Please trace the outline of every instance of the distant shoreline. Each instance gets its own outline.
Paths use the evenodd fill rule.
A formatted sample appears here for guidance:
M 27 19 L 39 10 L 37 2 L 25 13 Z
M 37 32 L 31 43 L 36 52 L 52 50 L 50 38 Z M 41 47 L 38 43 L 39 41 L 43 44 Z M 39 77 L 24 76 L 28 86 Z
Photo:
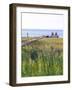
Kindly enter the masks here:
M 56 32 L 59 37 L 63 37 L 63 30 L 53 30 L 41 29 L 43 30 L 39 29 L 24 29 L 26 30 L 23 29 L 21 33 L 21 37 L 25 37 L 29 36 L 30 37 L 34 37 L 47 36 L 51 36 L 52 32 L 55 36 Z

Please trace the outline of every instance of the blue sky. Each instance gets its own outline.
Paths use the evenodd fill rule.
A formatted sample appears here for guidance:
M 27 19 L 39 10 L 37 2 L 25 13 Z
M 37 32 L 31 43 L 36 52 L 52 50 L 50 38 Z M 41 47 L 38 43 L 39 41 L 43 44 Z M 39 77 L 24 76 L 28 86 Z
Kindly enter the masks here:
M 57 32 L 58 35 L 60 35 L 58 36 L 62 38 L 63 36 L 63 30 L 50 30 L 44 29 L 46 30 L 41 29 L 43 30 L 39 29 L 22 29 L 22 37 L 27 37 L 27 32 L 28 34 L 28 36 L 31 37 L 36 37 L 44 35 L 49 35 L 50 36 L 53 31 L 53 33 Z

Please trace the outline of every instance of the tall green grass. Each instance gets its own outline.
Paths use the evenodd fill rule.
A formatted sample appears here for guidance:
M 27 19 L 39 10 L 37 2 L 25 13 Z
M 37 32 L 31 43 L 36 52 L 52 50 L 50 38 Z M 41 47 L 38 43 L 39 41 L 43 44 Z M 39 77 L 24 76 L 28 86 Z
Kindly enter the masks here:
M 47 39 L 43 40 L 37 41 L 33 43 L 30 45 L 26 46 L 22 46 L 22 52 L 21 57 L 22 55 L 21 68 L 21 75 L 22 77 L 37 76 L 46 76 L 51 75 L 49 76 L 54 75 L 62 75 L 63 73 L 63 54 L 62 45 L 58 48 L 56 44 L 55 44 L 56 42 L 51 43 L 50 39 Z M 60 42 L 59 40 L 59 44 L 61 42 L 62 44 L 62 40 Z M 54 39 L 51 40 L 54 41 Z M 57 38 L 56 41 L 58 40 Z M 54 47 L 53 45 L 54 43 Z

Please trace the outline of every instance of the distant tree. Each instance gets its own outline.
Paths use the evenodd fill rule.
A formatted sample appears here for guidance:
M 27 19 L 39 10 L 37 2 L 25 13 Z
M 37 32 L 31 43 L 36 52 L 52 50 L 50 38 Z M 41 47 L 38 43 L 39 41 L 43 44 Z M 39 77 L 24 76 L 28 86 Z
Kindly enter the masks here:
M 53 31 L 52 33 L 52 37 L 54 35 Z
M 51 36 L 52 37 L 54 37 L 54 33 L 52 31 Z
M 45 36 L 47 38 L 50 36 L 47 36 L 49 35 Z
M 55 36 L 57 36 L 57 32 L 56 31 Z
M 60 36 L 57 35 L 57 31 L 55 34 L 55 37 L 59 38 L 58 37 Z
M 27 31 L 27 39 L 29 35 Z

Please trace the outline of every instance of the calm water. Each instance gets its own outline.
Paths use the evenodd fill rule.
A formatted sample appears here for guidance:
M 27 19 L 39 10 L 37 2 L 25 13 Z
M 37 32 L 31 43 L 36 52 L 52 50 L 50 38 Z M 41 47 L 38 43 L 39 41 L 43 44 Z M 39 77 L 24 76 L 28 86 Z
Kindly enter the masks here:
M 26 36 L 32 37 L 36 37 L 46 35 L 51 36 L 52 32 L 55 34 L 55 33 L 59 34 L 57 35 L 62 38 L 63 36 L 63 30 L 50 30 L 44 29 L 46 30 L 36 29 L 22 29 L 22 33 L 21 31 L 22 37 L 28 37 Z

